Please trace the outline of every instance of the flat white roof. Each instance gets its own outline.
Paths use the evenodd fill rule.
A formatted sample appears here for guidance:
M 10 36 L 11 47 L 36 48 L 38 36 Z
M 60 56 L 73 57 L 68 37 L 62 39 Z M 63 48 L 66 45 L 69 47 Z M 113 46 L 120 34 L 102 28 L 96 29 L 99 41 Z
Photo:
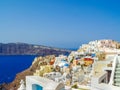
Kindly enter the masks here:
M 55 82 L 56 81 L 50 80 L 48 79 L 43 77 L 37 76 L 26 76 L 26 79 L 30 79 L 28 80 L 32 81 L 33 84 L 36 84 L 41 86 L 45 89 L 58 90 L 57 88 L 61 88 L 64 87 L 64 84 Z

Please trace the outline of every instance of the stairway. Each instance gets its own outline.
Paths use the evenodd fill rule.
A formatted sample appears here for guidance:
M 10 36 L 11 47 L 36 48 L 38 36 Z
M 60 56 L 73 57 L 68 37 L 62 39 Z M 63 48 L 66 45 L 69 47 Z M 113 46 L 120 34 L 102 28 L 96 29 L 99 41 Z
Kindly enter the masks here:
M 120 63 L 118 63 L 115 70 L 114 80 L 114 84 L 115 86 L 119 86 L 120 88 Z

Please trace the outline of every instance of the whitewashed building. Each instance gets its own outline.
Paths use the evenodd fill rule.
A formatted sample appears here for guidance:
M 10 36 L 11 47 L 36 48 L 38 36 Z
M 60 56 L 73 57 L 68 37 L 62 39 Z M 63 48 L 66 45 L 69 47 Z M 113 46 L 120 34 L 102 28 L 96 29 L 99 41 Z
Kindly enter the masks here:
M 38 76 L 27 76 L 26 79 L 26 90 L 64 90 L 65 88 L 64 84 L 55 82 L 53 80 L 49 80 L 49 79 Z

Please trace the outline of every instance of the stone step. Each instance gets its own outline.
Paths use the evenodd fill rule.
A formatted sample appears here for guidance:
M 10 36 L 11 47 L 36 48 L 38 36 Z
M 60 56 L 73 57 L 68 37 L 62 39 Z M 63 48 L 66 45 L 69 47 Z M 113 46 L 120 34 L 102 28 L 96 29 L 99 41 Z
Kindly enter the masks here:
M 120 73 L 120 71 L 115 71 L 115 73 Z
M 120 70 L 116 70 L 114 71 L 119 73 L 120 71 Z
M 115 73 L 119 73 L 120 71 L 120 70 L 115 70 Z
M 120 63 L 119 65 L 118 63 L 116 67 L 120 67 Z
M 120 68 L 116 68 L 115 71 L 120 71 Z
M 115 79 L 120 79 L 120 76 L 119 75 L 115 75 L 114 78 Z
M 120 71 L 115 71 L 115 73 L 120 73 Z
M 114 85 L 120 87 L 120 83 L 114 83 Z
M 116 71 L 115 74 L 115 76 L 119 76 L 120 75 L 120 71 Z
M 120 84 L 120 81 L 114 81 L 115 83 Z
M 116 82 L 120 82 L 120 79 L 117 78 L 113 80 Z

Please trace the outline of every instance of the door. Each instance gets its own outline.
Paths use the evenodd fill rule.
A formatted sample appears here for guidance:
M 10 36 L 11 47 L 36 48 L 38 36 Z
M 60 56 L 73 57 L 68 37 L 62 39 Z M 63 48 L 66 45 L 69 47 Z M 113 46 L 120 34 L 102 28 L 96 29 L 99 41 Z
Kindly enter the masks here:
M 39 85 L 35 84 L 32 85 L 32 90 L 43 90 L 43 87 Z

